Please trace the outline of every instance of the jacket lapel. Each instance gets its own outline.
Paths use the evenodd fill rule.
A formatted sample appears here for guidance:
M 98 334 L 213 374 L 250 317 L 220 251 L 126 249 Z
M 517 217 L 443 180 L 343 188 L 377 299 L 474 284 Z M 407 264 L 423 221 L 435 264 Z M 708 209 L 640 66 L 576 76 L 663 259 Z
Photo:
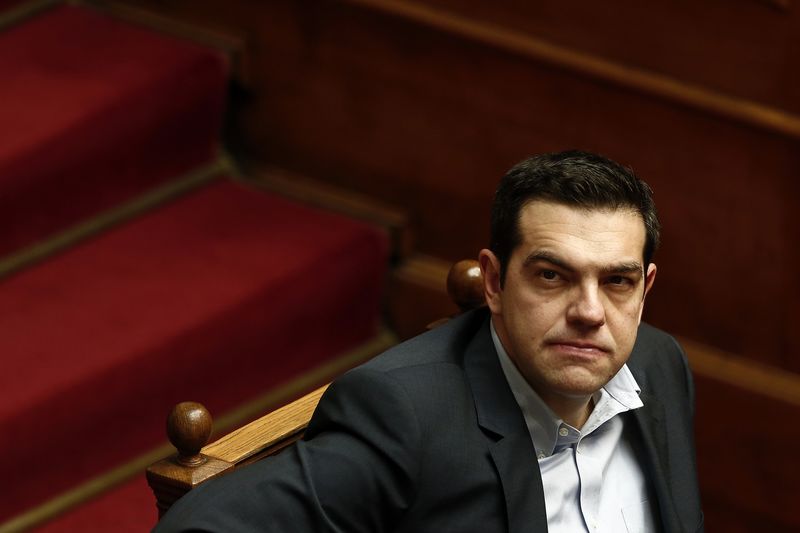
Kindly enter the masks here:
M 657 397 L 642 392 L 641 396 L 644 406 L 633 411 L 633 416 L 640 430 L 647 469 L 653 484 L 658 501 L 660 513 L 664 531 L 675 532 L 684 531 L 677 514 L 672 492 L 669 476 L 670 468 L 666 434 L 664 423 L 664 407 Z
M 465 351 L 465 371 L 473 393 L 479 425 L 492 441 L 488 450 L 494 462 L 505 497 L 509 533 L 538 533 L 547 531 L 547 522 L 541 476 L 532 443 L 524 419 L 502 371 L 491 337 L 487 318 Z
M 500 439 L 490 447 L 490 452 L 500 478 L 505 498 L 508 523 L 510 533 L 538 533 L 547 531 L 547 519 L 541 477 L 535 457 L 529 435 L 525 434 L 513 434 Z

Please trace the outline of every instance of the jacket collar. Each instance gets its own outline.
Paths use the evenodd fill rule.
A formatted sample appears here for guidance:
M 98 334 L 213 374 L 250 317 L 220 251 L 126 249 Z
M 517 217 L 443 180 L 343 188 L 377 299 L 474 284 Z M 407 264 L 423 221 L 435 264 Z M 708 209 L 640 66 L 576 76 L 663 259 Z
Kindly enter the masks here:
M 678 516 L 672 492 L 670 488 L 671 482 L 669 475 L 671 471 L 668 450 L 668 442 L 664 420 L 664 407 L 659 398 L 642 392 L 643 407 L 634 411 L 632 415 L 638 427 L 645 459 L 645 466 L 651 480 L 657 499 L 663 530 L 673 532 L 685 531 Z
M 472 390 L 479 425 L 490 438 L 489 451 L 498 473 L 505 497 L 509 532 L 514 533 L 547 532 L 547 521 L 541 477 L 534 449 L 524 419 L 504 376 L 490 335 L 488 313 L 483 311 L 484 317 L 483 322 L 466 348 L 464 361 L 466 376 Z
M 652 393 L 653 385 L 650 378 L 660 379 L 659 377 L 644 370 L 647 353 L 651 349 L 647 345 L 640 325 L 640 331 L 627 365 L 642 389 L 640 396 L 644 405 L 630 414 L 635 423 L 643 452 L 644 467 L 651 481 L 657 499 L 663 531 L 680 532 L 685 531 L 678 514 L 672 489 L 673 485 L 671 475 L 673 471 L 670 459 L 666 409 L 661 397 Z

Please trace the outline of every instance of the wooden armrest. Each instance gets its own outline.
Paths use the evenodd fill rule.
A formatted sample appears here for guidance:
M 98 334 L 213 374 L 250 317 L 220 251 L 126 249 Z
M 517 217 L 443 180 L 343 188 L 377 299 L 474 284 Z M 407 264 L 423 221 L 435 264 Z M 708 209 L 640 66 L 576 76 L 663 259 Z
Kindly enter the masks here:
M 186 402 L 176 405 L 168 419 L 168 437 L 179 452 L 147 468 L 147 481 L 155 494 L 160 518 L 176 500 L 203 482 L 278 452 L 301 438 L 322 395 L 327 388 L 326 385 L 224 436 L 211 444 L 206 445 L 211 431 L 211 416 L 202 405 L 192 402 Z M 447 292 L 462 312 L 484 305 L 482 276 L 476 260 L 465 260 L 457 263 L 451 268 L 447 280 Z M 429 329 L 449 319 L 445 318 L 429 325 Z
M 295 441 L 301 438 L 320 399 L 329 385 L 325 385 L 285 406 L 278 409 L 226 435 L 201 449 L 201 453 L 240 466 L 273 454 Z
M 167 431 L 170 440 L 177 449 L 177 453 L 150 466 L 146 472 L 147 481 L 154 493 L 160 518 L 176 500 L 200 484 L 237 468 L 278 452 L 301 438 L 320 399 L 328 385 L 326 385 L 240 428 L 205 446 L 211 431 L 211 416 L 203 406 L 194 402 L 184 402 L 176 406 L 168 416 Z

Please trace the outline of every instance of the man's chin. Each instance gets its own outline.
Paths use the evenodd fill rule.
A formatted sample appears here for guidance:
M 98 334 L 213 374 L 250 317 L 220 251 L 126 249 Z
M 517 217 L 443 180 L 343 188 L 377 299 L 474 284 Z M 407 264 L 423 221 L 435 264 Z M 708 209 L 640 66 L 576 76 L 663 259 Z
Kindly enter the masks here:
M 602 388 L 609 381 L 604 376 L 600 377 L 584 368 L 580 368 L 569 376 L 559 382 L 555 388 L 563 397 L 584 398 L 592 395 Z

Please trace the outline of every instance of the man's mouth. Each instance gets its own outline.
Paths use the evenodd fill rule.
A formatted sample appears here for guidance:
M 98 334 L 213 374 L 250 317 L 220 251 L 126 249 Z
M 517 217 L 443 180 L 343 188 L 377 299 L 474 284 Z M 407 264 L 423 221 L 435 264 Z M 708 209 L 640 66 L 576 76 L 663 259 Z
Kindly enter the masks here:
M 547 343 L 552 347 L 561 352 L 579 355 L 592 356 L 602 355 L 611 351 L 609 349 L 602 345 L 586 341 L 562 339 L 558 339 Z

